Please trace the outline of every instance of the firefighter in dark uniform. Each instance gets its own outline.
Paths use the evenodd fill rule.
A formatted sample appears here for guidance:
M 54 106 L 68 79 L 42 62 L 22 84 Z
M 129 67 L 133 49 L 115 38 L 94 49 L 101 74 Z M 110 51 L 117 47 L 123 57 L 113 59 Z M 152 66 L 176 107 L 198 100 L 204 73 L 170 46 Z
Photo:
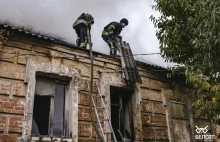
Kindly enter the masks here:
M 85 14 L 86 13 L 82 13 L 80 17 L 74 22 L 73 27 L 75 30 L 77 34 L 77 38 L 76 43 L 78 47 L 85 48 L 87 47 L 87 29 L 88 27 L 90 32 L 91 28 L 91 27 L 94 23 L 94 18 L 92 17 L 93 16 L 87 13 Z
M 114 40 L 116 38 L 120 38 L 120 39 L 123 37 L 119 36 L 123 28 L 128 25 L 129 22 L 128 21 L 126 18 L 124 18 L 120 20 L 120 23 L 116 22 L 112 22 L 110 23 L 105 27 L 104 28 L 103 33 L 102 31 L 102 36 L 103 40 L 107 43 L 110 48 L 110 55 L 116 55 L 117 51 L 117 48 L 115 47 Z

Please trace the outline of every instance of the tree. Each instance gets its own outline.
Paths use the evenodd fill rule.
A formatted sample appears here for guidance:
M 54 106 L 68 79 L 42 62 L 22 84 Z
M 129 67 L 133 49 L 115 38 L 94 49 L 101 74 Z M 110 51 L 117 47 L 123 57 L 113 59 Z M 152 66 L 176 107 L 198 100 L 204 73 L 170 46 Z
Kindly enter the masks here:
M 201 115 L 208 115 L 210 119 L 215 115 L 220 113 L 220 42 L 220 1 L 208 0 L 155 0 L 156 4 L 152 8 L 161 13 L 160 17 L 157 18 L 152 15 L 150 18 L 153 22 L 155 27 L 157 30 L 156 35 L 159 41 L 160 45 L 161 54 L 167 62 L 174 62 L 180 65 L 171 68 L 174 73 L 181 74 L 185 75 L 187 79 L 187 83 L 190 83 L 195 89 L 194 95 L 195 97 L 193 105 L 195 110 Z

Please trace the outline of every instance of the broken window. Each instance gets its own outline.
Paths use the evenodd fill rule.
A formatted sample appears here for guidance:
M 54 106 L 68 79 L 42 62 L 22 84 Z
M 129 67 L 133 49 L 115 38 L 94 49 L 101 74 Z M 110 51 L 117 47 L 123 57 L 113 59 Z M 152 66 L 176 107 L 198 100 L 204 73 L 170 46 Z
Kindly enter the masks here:
M 122 136 L 128 139 L 133 140 L 133 123 L 132 108 L 132 104 L 131 100 L 132 90 L 125 89 L 113 87 L 111 87 L 111 95 L 110 93 L 111 101 L 111 120 L 112 126 L 116 136 L 117 140 L 121 141 L 122 139 L 120 135 L 121 132 L 121 134 Z M 117 131 L 120 131 L 120 134 L 119 132 Z
M 60 137 L 65 136 L 65 132 L 66 130 L 64 121 L 65 119 L 65 89 L 66 83 L 60 82 L 58 80 L 41 78 L 37 77 L 36 82 L 35 92 L 34 103 L 33 117 L 32 124 L 32 135 L 43 135 L 54 136 L 58 136 Z

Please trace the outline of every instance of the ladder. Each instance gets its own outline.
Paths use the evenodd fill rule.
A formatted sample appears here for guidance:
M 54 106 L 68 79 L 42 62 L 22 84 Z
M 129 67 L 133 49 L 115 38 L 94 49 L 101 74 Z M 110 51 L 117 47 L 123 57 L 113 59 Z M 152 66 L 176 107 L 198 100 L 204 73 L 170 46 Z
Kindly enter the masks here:
M 102 96 L 99 88 L 97 84 L 96 83 L 94 87 L 97 89 L 97 94 L 95 95 L 93 95 L 92 99 L 93 107 L 94 105 L 95 115 L 97 120 L 97 124 L 96 126 L 101 133 L 102 137 L 103 137 L 105 142 L 107 142 L 108 134 L 112 134 L 113 136 L 113 141 L 116 142 L 117 142 L 117 141 L 113 128 L 111 124 L 111 121 L 106 108 L 103 98 L 104 96 L 103 94 Z M 110 132 L 105 132 L 102 127 L 101 122 L 105 123 L 105 122 L 109 124 L 110 128 Z M 104 109 L 104 119 L 102 120 L 101 121 L 98 114 L 98 110 L 100 109 Z M 101 101 L 101 106 L 103 107 L 99 107 L 98 104 L 98 103 L 95 103 L 93 98 L 96 98 L 96 102 L 98 102 L 99 98 Z M 87 83 L 89 91 L 90 91 L 91 88 L 90 88 L 88 80 Z
M 133 54 L 130 47 L 129 43 L 128 43 L 125 41 L 122 42 L 122 40 L 116 37 L 114 39 L 114 43 L 116 44 L 119 54 L 121 62 L 122 73 L 122 77 L 126 80 L 127 83 L 133 83 L 138 82 L 140 85 L 142 82 L 142 81 L 137 68 L 136 62 L 133 56 Z

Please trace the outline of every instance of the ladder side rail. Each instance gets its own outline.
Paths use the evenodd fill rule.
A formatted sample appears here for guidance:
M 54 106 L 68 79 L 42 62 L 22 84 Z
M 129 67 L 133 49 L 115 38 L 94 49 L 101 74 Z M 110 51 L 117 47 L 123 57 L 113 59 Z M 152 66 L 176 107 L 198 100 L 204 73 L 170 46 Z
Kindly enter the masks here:
M 126 59 L 128 60 L 128 64 L 127 64 L 129 68 L 131 79 L 130 77 L 130 81 L 135 82 L 136 80 L 136 75 L 134 71 L 134 67 L 132 59 L 133 58 L 133 54 L 129 52 L 129 48 L 131 48 L 127 45 L 129 44 L 127 42 L 125 45 L 125 51 L 127 55 Z
M 124 59 L 122 49 L 122 47 L 118 38 L 113 39 L 115 40 L 115 43 L 117 47 L 117 49 L 119 52 L 120 57 L 121 61 L 121 64 L 122 70 L 125 69 L 126 69 L 126 65 Z M 123 78 L 126 78 L 126 76 L 124 72 L 122 72 L 123 76 Z
M 122 52 L 123 50 L 124 58 L 125 62 L 128 76 L 127 80 L 132 81 L 133 78 L 130 65 L 129 60 L 130 57 L 128 56 L 130 56 L 127 51 L 126 43 L 124 40 L 124 46 Z
M 97 110 L 95 105 L 94 106 L 95 112 L 99 126 L 100 126 L 101 132 L 103 136 L 104 137 L 105 137 L 104 132 L 102 128 L 100 120 L 98 114 Z M 94 99 L 92 97 L 93 104 L 96 104 L 94 103 Z
M 133 62 L 134 69 L 136 78 L 139 83 L 142 83 L 141 79 L 139 75 L 139 73 L 137 67 L 136 62 L 134 58 L 133 53 L 132 51 L 129 43 L 127 43 L 128 50 L 130 53 L 132 62 Z
M 97 111 L 93 97 L 92 96 L 92 101 L 93 103 L 96 116 L 97 120 L 101 130 L 101 132 L 104 138 L 104 136 L 105 136 L 103 131 L 99 117 Z M 88 89 L 90 90 L 91 89 L 87 81 Z
M 96 83 L 96 86 L 98 90 L 98 94 L 100 95 L 102 103 L 104 107 L 106 115 L 107 118 L 112 132 L 114 141 L 117 142 L 117 141 L 113 128 L 111 123 L 110 118 L 106 109 L 106 107 L 100 92 L 100 90 L 99 88 Z

